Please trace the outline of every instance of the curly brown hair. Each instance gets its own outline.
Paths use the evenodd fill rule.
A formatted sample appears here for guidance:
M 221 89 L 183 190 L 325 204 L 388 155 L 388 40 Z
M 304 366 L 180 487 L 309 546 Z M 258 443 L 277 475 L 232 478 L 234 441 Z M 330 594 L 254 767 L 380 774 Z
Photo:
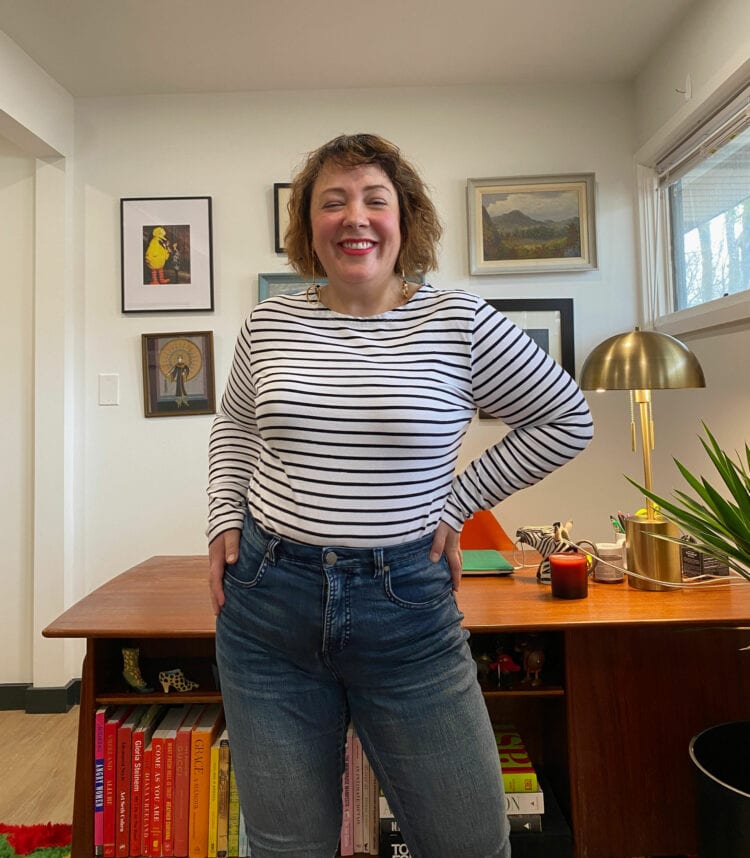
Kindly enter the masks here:
M 325 273 L 313 249 L 310 210 L 313 187 L 323 168 L 331 163 L 341 167 L 354 167 L 366 164 L 378 165 L 392 182 L 398 197 L 400 220 L 401 244 L 394 271 L 409 277 L 417 277 L 437 268 L 437 248 L 442 232 L 442 226 L 422 180 L 413 166 L 402 157 L 398 147 L 381 137 L 371 134 L 339 135 L 308 155 L 307 161 L 292 181 L 288 205 L 289 225 L 284 238 L 284 244 L 290 263 L 299 274 L 306 278 Z

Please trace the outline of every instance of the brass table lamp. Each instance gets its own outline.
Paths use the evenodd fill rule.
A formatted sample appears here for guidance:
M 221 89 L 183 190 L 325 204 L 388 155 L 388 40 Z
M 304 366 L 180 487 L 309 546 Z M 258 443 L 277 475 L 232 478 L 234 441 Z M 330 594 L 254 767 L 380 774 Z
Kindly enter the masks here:
M 703 371 L 695 355 L 681 342 L 670 335 L 653 331 L 641 331 L 637 326 L 634 331 L 612 336 L 595 347 L 584 362 L 581 373 L 580 387 L 587 390 L 628 390 L 638 405 L 645 488 L 652 491 L 651 455 L 654 445 L 654 436 L 651 400 L 651 390 L 705 387 Z M 649 537 L 650 533 L 679 536 L 677 528 L 657 513 L 651 500 L 646 498 L 646 515 L 631 516 L 626 521 L 626 546 L 630 585 L 643 590 L 670 590 L 668 583 L 681 583 L 679 547 L 674 543 Z M 636 450 L 635 426 L 631 423 L 632 445 Z M 659 581 L 666 582 L 667 586 L 660 585 Z

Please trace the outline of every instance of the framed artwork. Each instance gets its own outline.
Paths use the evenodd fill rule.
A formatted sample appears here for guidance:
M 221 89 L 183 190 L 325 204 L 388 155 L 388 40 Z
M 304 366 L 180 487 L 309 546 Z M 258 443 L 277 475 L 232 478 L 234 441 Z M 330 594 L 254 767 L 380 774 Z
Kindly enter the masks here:
M 284 294 L 288 295 L 303 292 L 311 285 L 312 281 L 304 279 L 295 273 L 259 273 L 258 278 L 258 302 L 262 301 L 270 297 Z M 316 278 L 317 285 L 323 285 L 327 282 L 325 278 Z
M 479 275 L 578 271 L 597 268 L 594 201 L 595 178 L 593 173 L 505 178 L 471 179 L 467 180 L 467 203 L 470 273 Z
M 144 412 L 146 417 L 180 416 L 216 413 L 213 346 L 213 331 L 197 331 L 199 332 L 142 334 L 142 349 Z
M 274 183 L 274 221 L 275 251 L 278 253 L 285 253 L 284 242 L 284 237 L 289 224 L 288 205 L 291 183 Z
M 563 298 L 561 299 L 487 299 L 488 303 L 497 309 L 524 331 L 545 351 L 549 354 L 575 379 L 574 317 L 573 299 Z
M 122 313 L 150 312 L 209 311 L 214 310 L 213 287 L 211 197 L 172 197 L 168 198 L 124 198 L 120 200 L 121 228 Z

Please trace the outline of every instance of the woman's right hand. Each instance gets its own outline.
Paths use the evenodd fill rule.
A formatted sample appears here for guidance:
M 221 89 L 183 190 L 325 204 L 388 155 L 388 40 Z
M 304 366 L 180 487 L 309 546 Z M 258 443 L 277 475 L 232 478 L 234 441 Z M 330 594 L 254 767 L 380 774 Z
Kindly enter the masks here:
M 209 545 L 209 586 L 214 615 L 218 616 L 224 603 L 223 578 L 224 570 L 226 565 L 236 563 L 239 555 L 240 529 L 232 529 L 220 533 Z

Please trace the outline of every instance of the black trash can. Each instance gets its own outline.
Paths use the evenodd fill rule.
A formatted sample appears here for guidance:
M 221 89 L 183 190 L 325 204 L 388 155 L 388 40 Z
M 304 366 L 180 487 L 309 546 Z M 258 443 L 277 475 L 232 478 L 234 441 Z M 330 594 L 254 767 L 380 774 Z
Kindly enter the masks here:
M 713 726 L 696 735 L 690 742 L 689 750 L 691 759 L 696 768 L 697 802 L 698 858 L 748 858 L 750 854 L 750 721 L 738 721 Z

